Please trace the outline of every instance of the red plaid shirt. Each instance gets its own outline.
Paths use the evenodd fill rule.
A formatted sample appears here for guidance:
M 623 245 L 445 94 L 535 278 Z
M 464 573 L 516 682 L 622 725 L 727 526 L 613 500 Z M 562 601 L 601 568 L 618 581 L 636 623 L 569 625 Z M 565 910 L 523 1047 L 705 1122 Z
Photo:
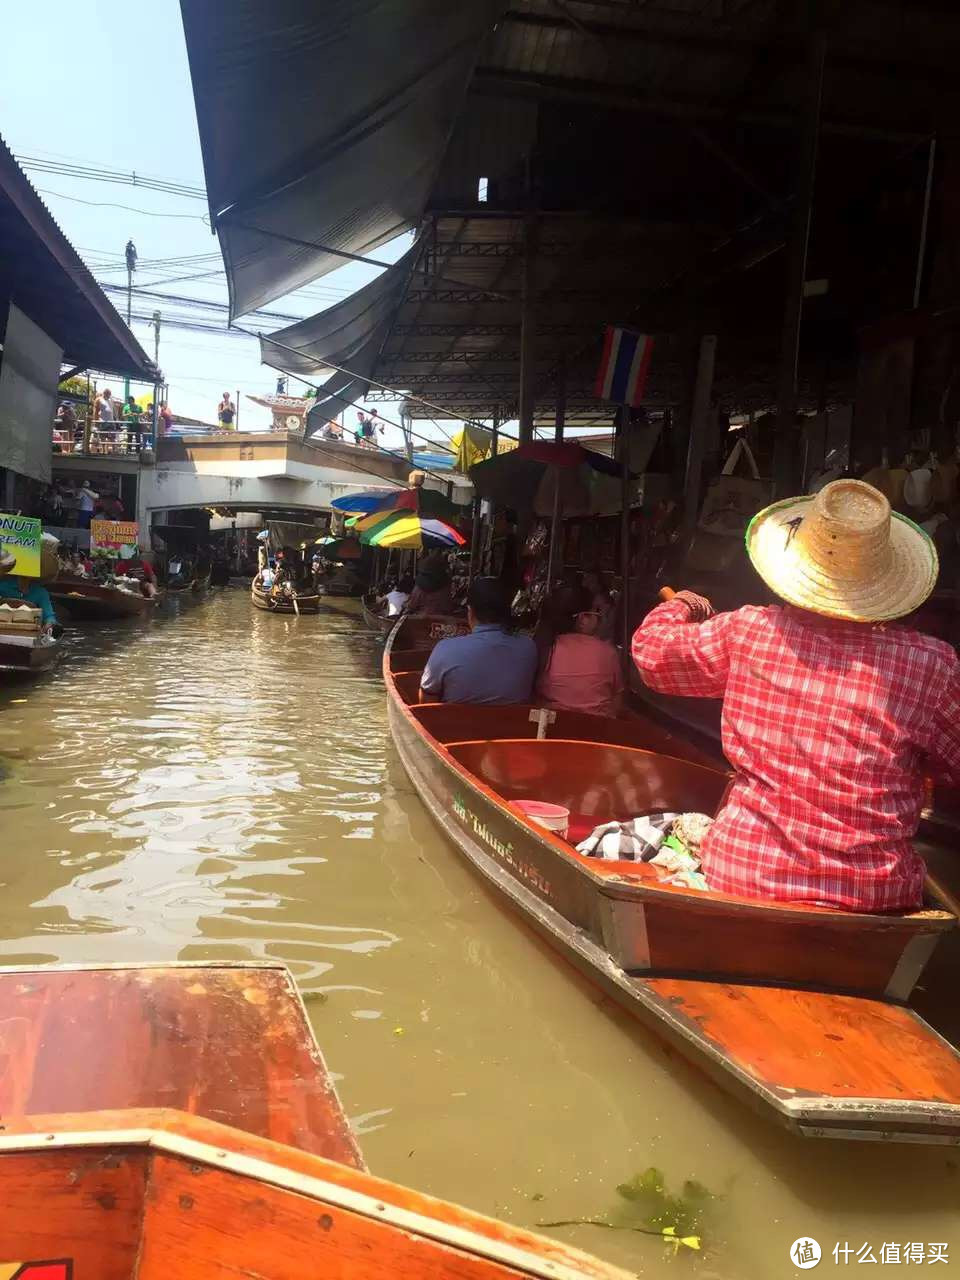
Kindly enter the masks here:
M 747 607 L 694 624 L 683 600 L 672 600 L 653 609 L 633 636 L 632 656 L 645 682 L 660 693 L 723 698 L 723 747 L 738 776 L 703 848 L 704 871 L 712 889 L 720 892 L 873 912 L 915 908 L 920 905 L 925 866 L 911 846 L 923 806 L 923 773 L 938 770 L 960 782 L 960 663 L 949 645 L 901 627 L 870 626 L 825 618 L 793 607 Z

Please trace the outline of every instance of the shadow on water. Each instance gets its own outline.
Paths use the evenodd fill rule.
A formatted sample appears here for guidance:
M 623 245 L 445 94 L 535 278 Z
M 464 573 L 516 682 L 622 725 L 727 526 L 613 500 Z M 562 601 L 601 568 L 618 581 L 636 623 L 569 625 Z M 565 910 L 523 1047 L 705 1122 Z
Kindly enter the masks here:
M 606 1214 L 617 1200 L 616 1186 L 653 1165 L 673 1188 L 694 1177 L 715 1194 L 703 1224 L 704 1256 L 671 1259 L 654 1239 L 580 1226 L 557 1233 L 648 1276 L 689 1264 L 705 1275 L 751 1280 L 792 1273 L 788 1247 L 802 1233 L 819 1239 L 827 1256 L 835 1241 L 946 1240 L 959 1249 L 957 1173 L 949 1150 L 810 1141 L 791 1136 L 730 1098 L 565 965 L 508 912 L 443 839 L 416 798 L 391 746 L 380 674 L 381 642 L 343 611 L 300 620 L 254 613 L 243 590 L 164 604 L 145 619 L 71 632 L 63 663 L 46 679 L 0 693 L 0 820 L 9 834 L 0 861 L 0 957 L 6 962 L 238 959 L 280 960 L 290 964 L 373 1170 L 527 1224 Z

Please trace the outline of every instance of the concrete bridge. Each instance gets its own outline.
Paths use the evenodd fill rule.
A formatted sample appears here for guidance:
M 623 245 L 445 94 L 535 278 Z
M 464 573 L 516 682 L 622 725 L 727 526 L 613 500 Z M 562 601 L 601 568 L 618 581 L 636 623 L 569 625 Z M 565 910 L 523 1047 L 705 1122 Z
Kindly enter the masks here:
M 118 477 L 125 506 L 136 514 L 144 531 L 164 513 L 192 508 L 217 507 L 251 510 L 277 508 L 328 512 L 334 499 L 364 486 L 405 483 L 413 467 L 403 457 L 338 441 L 313 442 L 279 433 L 161 439 L 155 456 L 120 453 L 54 454 L 54 478 L 78 480 L 107 472 Z M 470 486 L 463 476 L 451 472 L 448 477 L 427 476 L 427 486 L 443 490 L 453 484 L 453 498 L 468 501 Z

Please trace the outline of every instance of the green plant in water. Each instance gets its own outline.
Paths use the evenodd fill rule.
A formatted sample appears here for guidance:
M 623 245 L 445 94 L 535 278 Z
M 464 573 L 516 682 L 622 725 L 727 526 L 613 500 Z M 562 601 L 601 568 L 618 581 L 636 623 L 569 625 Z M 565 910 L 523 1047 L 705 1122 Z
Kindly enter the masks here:
M 542 1227 L 555 1227 L 575 1225 L 591 1225 L 614 1230 L 627 1230 L 660 1237 L 676 1254 L 682 1249 L 698 1251 L 702 1248 L 700 1230 L 704 1213 L 713 1196 L 701 1183 L 693 1179 L 686 1180 L 679 1195 L 668 1191 L 662 1171 L 652 1166 L 616 1187 L 620 1199 L 606 1217 L 537 1224 Z

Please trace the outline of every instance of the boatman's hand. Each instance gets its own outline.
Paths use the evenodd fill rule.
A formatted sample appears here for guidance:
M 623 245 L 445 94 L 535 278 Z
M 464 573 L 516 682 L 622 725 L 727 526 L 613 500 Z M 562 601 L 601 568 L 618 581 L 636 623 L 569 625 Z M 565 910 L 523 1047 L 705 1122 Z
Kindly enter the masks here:
M 691 621 L 701 623 L 714 616 L 715 611 L 710 601 L 705 597 L 688 590 L 681 590 L 675 594 L 674 599 L 683 601 L 688 609 Z

